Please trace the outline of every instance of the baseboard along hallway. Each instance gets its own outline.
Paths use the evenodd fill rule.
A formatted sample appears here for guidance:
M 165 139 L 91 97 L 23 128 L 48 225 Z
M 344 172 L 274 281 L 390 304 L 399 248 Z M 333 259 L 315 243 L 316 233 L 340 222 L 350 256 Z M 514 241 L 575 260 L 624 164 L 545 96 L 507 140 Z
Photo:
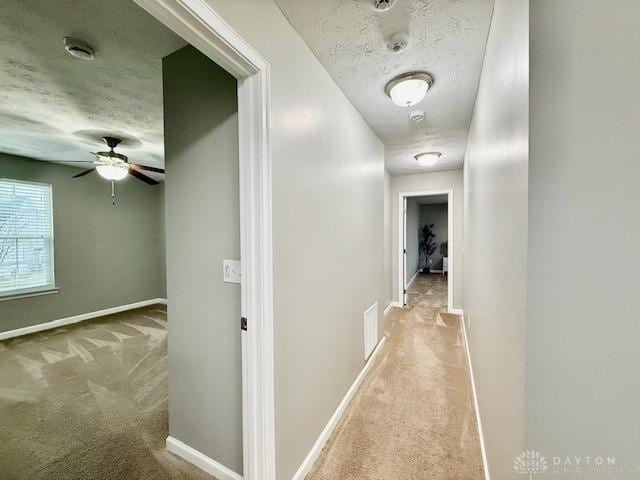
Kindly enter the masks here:
M 361 480 L 447 480 L 451 479 L 480 480 L 484 478 L 481 452 L 460 315 L 447 313 L 447 281 L 445 276 L 419 273 L 410 287 L 408 305 L 404 308 L 393 308 L 385 318 L 385 333 L 387 340 L 307 479 L 312 480 L 356 479 Z

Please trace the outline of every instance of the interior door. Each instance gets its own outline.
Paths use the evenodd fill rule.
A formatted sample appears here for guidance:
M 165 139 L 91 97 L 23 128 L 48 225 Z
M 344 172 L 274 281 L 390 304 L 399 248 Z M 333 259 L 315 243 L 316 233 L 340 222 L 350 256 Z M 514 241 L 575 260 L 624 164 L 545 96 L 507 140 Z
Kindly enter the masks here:
M 406 283 L 407 261 L 407 244 L 406 235 L 407 213 L 407 197 L 403 197 L 403 224 L 402 229 L 403 251 L 403 270 L 402 274 L 403 290 L 403 305 L 407 305 L 407 287 Z

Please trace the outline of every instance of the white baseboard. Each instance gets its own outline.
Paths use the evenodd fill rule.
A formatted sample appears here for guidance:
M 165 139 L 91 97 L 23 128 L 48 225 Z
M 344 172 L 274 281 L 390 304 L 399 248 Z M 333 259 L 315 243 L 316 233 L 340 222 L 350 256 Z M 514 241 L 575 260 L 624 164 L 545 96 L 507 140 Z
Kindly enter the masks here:
M 101 310 L 73 316 L 22 328 L 0 332 L 0 341 L 19 336 L 56 328 L 103 316 L 109 315 L 156 304 L 166 304 L 168 300 L 161 298 L 156 298 L 130 304 L 113 307 Z
M 455 308 L 450 308 L 452 309 L 448 309 L 448 313 L 461 315 L 462 317 L 464 314 L 464 313 L 463 309 Z
M 383 336 L 376 347 L 363 368 L 347 392 L 313 446 L 295 474 L 293 475 L 292 480 L 303 480 L 309 472 L 318 458 L 327 441 L 344 413 L 349 403 L 357 391 L 365 376 L 373 364 L 376 357 L 381 350 L 386 338 Z
M 391 301 L 387 306 L 384 311 L 384 316 L 386 316 L 392 308 L 402 308 L 403 306 L 403 304 L 399 302 L 393 301 Z
M 166 447 L 168 451 L 178 456 L 219 480 L 241 480 L 244 478 L 235 472 L 182 442 L 170 436 L 166 440 Z
M 482 458 L 483 460 L 484 480 L 490 480 L 490 474 L 488 466 L 487 455 L 485 445 L 482 425 L 476 388 L 468 340 L 466 326 L 466 322 L 463 315 L 462 320 L 462 325 L 465 351 L 467 358 L 473 398 L 475 412 L 480 443 Z
M 407 284 L 407 290 L 409 287 L 413 282 L 416 278 L 419 273 L 420 273 L 420 269 L 418 269 L 411 278 Z

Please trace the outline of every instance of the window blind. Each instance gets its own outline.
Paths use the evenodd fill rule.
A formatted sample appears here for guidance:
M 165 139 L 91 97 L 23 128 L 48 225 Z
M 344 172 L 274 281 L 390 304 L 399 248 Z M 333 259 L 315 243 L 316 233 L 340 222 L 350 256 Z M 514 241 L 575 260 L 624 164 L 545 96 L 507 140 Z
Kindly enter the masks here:
M 4 179 L 0 179 L 0 295 L 23 293 L 54 287 L 52 196 L 51 185 Z

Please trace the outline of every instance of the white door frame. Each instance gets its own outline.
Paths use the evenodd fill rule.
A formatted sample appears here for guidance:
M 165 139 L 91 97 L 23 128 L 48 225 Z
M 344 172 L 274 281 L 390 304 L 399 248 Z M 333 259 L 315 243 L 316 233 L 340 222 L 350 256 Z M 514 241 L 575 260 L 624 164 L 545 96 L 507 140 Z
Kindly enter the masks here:
M 447 195 L 448 215 L 448 272 L 447 279 L 448 309 L 449 313 L 453 311 L 453 289 L 454 267 L 454 235 L 453 222 L 454 218 L 453 199 L 453 189 L 443 189 L 439 190 L 435 190 L 407 192 L 400 192 L 398 199 L 398 221 L 397 225 L 398 237 L 398 295 L 399 303 L 404 306 L 404 291 L 406 287 L 406 276 L 403 270 L 404 254 L 403 250 L 406 235 L 404 219 L 404 203 L 406 198 L 439 195 Z
M 252 480 L 275 480 L 274 385 L 272 247 L 270 73 L 270 65 L 224 21 L 205 0 L 133 0 L 140 6 L 235 77 L 238 83 L 240 222 L 242 273 L 241 296 L 241 315 L 248 319 L 248 330 L 242 332 L 243 464 L 243 477 Z M 216 428 L 212 425 L 203 428 Z

